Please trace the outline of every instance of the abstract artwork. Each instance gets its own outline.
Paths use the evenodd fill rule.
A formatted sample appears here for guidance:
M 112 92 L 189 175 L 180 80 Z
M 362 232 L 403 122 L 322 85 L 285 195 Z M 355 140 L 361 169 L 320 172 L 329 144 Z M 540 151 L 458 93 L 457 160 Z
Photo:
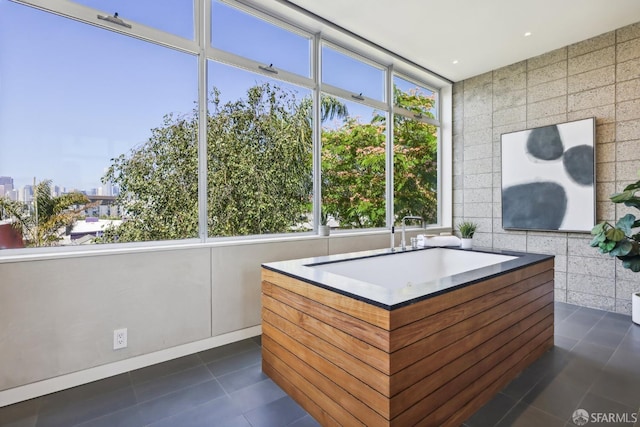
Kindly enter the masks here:
M 502 223 L 504 229 L 590 232 L 595 223 L 595 118 L 581 120 L 509 133 L 501 134 L 502 169 Z

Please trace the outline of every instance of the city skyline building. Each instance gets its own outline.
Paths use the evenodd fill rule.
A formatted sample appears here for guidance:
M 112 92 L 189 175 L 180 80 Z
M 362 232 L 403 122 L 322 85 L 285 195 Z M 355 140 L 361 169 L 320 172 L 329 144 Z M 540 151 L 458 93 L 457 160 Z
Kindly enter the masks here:
M 33 200 L 34 190 L 34 185 L 28 184 L 21 186 L 14 186 L 14 179 L 10 176 L 0 176 L 0 197 L 5 197 L 11 200 L 30 204 Z M 51 196 L 56 197 L 73 192 L 79 192 L 88 196 L 104 196 L 113 197 L 119 195 L 119 188 L 110 182 L 104 184 L 100 187 L 87 189 L 69 188 L 52 183 L 51 188 Z
M 11 198 L 11 195 L 14 189 L 14 181 L 12 177 L 8 176 L 0 176 L 0 196 L 3 197 L 7 197 Z

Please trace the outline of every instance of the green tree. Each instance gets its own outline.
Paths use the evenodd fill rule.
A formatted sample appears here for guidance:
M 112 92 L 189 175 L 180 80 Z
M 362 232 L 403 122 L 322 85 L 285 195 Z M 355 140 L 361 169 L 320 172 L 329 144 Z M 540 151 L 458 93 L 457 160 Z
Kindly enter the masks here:
M 334 217 L 340 224 L 340 228 L 356 228 L 381 227 L 385 225 L 385 121 L 383 116 L 376 115 L 370 123 L 361 123 L 354 118 L 349 118 L 338 129 L 322 130 L 322 197 L 323 209 Z
M 290 231 L 303 221 L 305 212 L 310 212 L 312 187 L 311 162 L 312 155 L 311 132 L 306 108 L 302 108 L 294 93 L 270 84 L 249 88 L 247 98 L 231 103 L 221 104 L 215 91 L 208 126 L 208 193 L 209 235 L 218 236 L 275 233 Z
M 222 103 L 217 89 L 211 92 L 207 125 L 207 152 L 208 234 L 213 237 L 295 231 L 312 210 L 312 153 L 311 98 L 300 99 L 293 92 L 272 84 L 262 84 L 249 89 L 244 99 Z M 195 112 L 184 117 L 166 116 L 162 126 L 153 130 L 148 142 L 113 160 L 103 179 L 118 186 L 121 190 L 116 203 L 123 208 L 126 221 L 105 231 L 102 242 L 117 242 L 177 239 L 196 237 L 198 228 L 198 131 L 197 116 Z M 343 226 L 368 227 L 383 226 L 385 219 L 385 154 L 384 115 L 376 114 L 370 123 L 362 124 L 348 117 L 346 106 L 335 97 L 322 96 L 321 120 L 340 118 L 345 120 L 341 128 L 323 131 L 323 211 L 333 213 Z M 424 168 L 435 163 L 435 129 L 420 123 L 396 119 L 396 138 L 403 138 L 403 143 L 397 144 L 396 179 L 401 200 L 399 212 L 423 214 L 424 205 L 432 202 L 424 196 L 435 187 L 427 179 L 434 170 Z M 404 102 L 404 107 L 430 108 L 432 100 L 416 96 Z
M 208 118 L 207 154 L 208 234 L 212 236 L 224 236 L 286 232 L 294 229 L 311 206 L 311 127 L 309 122 L 310 104 L 299 101 L 295 93 L 271 84 L 263 84 L 249 89 L 246 98 L 233 102 L 221 103 L 219 90 L 214 89 L 211 94 Z M 116 203 L 123 207 L 127 219 L 119 226 L 110 228 L 104 233 L 103 242 L 179 239 L 197 236 L 198 216 L 197 202 L 198 198 L 197 121 L 195 112 L 188 117 L 176 118 L 170 115 L 165 117 L 164 126 L 154 129 L 147 143 L 115 159 L 102 180 L 118 184 L 121 190 Z
M 385 151 L 386 146 L 385 131 L 386 125 L 384 115 L 376 113 L 369 123 L 361 123 L 350 117 L 338 129 L 324 129 L 322 136 L 322 183 L 323 207 L 339 221 L 342 228 L 385 227 Z M 397 219 L 407 215 L 418 215 L 432 223 L 436 221 L 437 209 L 437 131 L 436 127 L 417 119 L 395 114 L 394 119 L 394 211 Z M 397 105 L 417 115 L 433 118 L 431 111 L 434 104 L 434 97 L 422 95 L 419 91 L 402 92 L 395 87 L 394 98 Z
M 424 122 L 420 120 L 396 114 L 394 118 L 394 212 L 397 219 L 410 215 L 417 215 L 422 217 L 426 223 L 435 223 L 437 219 L 437 155 L 438 143 L 436 126 Z M 394 92 L 397 105 L 419 116 L 433 118 L 432 110 L 435 101 L 434 97 L 423 95 L 418 90 L 413 90 L 407 93 L 395 88 Z
M 43 180 L 34 187 L 34 202 L 32 206 L 5 198 L 0 198 L 0 210 L 2 217 L 12 219 L 14 224 L 21 232 L 27 247 L 55 246 L 59 243 L 68 228 L 72 226 L 88 207 L 96 206 L 84 194 L 76 192 L 55 196 L 51 196 L 51 180 Z
M 185 117 L 176 117 L 168 114 L 164 119 L 163 126 L 153 129 L 147 142 L 128 153 L 112 159 L 112 163 L 103 177 L 103 182 L 116 183 L 120 191 L 115 203 L 123 209 L 126 219 L 120 226 L 111 226 L 106 229 L 102 238 L 96 242 L 121 242 L 180 239 L 198 236 L 198 212 L 197 207 L 198 197 L 197 122 L 193 116 Z

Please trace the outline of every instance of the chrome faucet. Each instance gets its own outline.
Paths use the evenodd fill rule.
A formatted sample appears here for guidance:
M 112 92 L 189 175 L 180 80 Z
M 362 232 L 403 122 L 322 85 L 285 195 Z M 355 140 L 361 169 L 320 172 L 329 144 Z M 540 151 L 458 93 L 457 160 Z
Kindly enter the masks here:
M 402 218 L 402 234 L 401 245 L 401 249 L 404 250 L 406 249 L 405 230 L 406 228 L 405 224 L 406 220 L 420 220 L 421 222 L 421 228 L 422 226 L 424 221 L 422 217 L 418 216 L 406 216 Z

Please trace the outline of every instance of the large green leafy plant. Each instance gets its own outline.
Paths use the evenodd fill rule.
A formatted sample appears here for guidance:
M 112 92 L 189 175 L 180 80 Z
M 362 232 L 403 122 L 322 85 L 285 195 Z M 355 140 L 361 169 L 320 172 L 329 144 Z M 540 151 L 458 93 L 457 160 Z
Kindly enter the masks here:
M 638 219 L 632 214 L 628 213 L 617 221 L 615 226 L 606 221 L 598 224 L 592 229 L 591 234 L 595 236 L 591 242 L 591 247 L 598 247 L 601 253 L 607 253 L 611 256 L 620 259 L 624 268 L 628 268 L 634 272 L 640 272 L 640 231 L 636 230 L 640 227 L 640 219 Z M 622 203 L 627 206 L 636 208 L 640 210 L 640 198 L 636 194 L 640 189 L 640 179 L 638 181 L 627 186 L 622 192 L 614 194 L 609 198 L 615 203 Z

